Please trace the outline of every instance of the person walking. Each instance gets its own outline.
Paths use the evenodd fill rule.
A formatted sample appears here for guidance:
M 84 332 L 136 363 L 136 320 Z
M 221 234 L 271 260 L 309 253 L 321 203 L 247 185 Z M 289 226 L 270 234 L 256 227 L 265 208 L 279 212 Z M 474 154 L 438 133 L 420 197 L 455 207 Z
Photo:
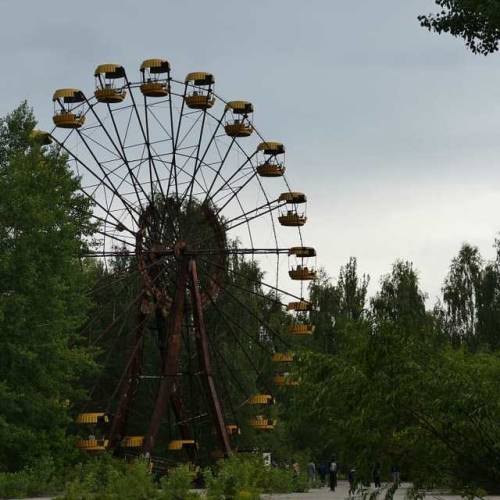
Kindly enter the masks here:
M 380 488 L 381 486 L 381 466 L 379 462 L 377 461 L 374 465 L 372 472 L 372 475 L 375 488 Z
M 348 473 L 349 491 L 349 496 L 353 495 L 355 494 L 356 486 L 355 472 L 356 472 L 354 468 L 351 468 Z
M 400 468 L 398 464 L 393 464 L 391 467 L 391 471 L 392 475 L 393 483 L 399 486 L 400 482 Z
M 337 477 L 338 465 L 335 458 L 333 458 L 329 465 L 329 478 L 330 490 L 334 492 L 337 485 Z
M 307 469 L 309 484 L 311 487 L 316 481 L 316 467 L 314 462 L 310 461 L 307 465 Z
M 323 461 L 319 465 L 319 473 L 320 479 L 322 486 L 325 486 L 326 484 L 326 477 L 328 473 L 328 464 Z

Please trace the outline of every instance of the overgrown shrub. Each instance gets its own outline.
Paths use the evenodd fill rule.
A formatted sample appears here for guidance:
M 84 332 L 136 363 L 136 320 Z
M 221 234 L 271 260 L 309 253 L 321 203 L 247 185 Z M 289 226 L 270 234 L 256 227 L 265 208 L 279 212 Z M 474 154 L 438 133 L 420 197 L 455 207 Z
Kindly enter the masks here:
M 5 472 L 0 474 L 0 498 L 19 497 L 19 498 L 36 495 L 56 493 L 61 481 L 61 474 L 59 474 L 56 466 L 51 458 L 46 458 L 41 460 L 34 466 L 28 467 L 18 472 L 11 473 Z
M 257 455 L 249 456 L 234 456 L 219 463 L 215 471 L 209 470 L 205 472 L 205 479 L 207 486 L 207 500 L 236 499 L 259 500 L 261 492 L 270 493 L 279 493 L 302 492 L 307 491 L 308 483 L 307 478 L 303 474 L 295 475 L 292 471 L 278 468 L 266 467 L 263 462 L 261 457 Z
M 259 485 L 265 493 L 280 493 L 303 492 L 307 491 L 309 486 L 309 482 L 305 474 L 301 474 L 297 475 L 290 469 L 264 467 L 261 481 Z
M 198 494 L 190 491 L 196 473 L 187 465 L 181 465 L 168 471 L 167 475 L 160 480 L 161 490 L 158 495 L 159 500 L 196 500 L 200 498 Z
M 214 500 L 229 499 L 234 500 L 256 500 L 260 499 L 260 494 L 262 490 L 260 486 L 264 482 L 265 468 L 261 458 L 253 456 L 247 457 L 233 456 L 230 458 L 219 462 L 216 471 L 209 470 L 205 472 L 205 480 L 207 488 L 207 500 Z
M 271 467 L 266 470 L 262 487 L 265 492 L 274 493 L 289 493 L 294 491 L 294 476 L 292 471 L 280 468 Z
M 150 474 L 147 462 L 139 460 L 129 463 L 111 458 L 107 455 L 102 456 L 79 466 L 75 473 L 75 477 L 66 484 L 64 493 L 59 500 L 148 500 L 157 497 L 157 489 Z

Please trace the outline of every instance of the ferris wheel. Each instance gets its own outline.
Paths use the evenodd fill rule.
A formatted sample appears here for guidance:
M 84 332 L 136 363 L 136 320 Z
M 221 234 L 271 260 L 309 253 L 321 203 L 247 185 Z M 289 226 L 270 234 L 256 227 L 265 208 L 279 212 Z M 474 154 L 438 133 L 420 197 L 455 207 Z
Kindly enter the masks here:
M 84 257 L 97 259 L 106 267 L 116 265 L 116 259 L 125 259 L 138 277 L 136 293 L 122 310 L 127 312 L 127 345 L 114 346 L 113 357 L 122 354 L 122 372 L 105 408 L 94 408 L 77 416 L 77 423 L 92 428 L 90 439 L 80 439 L 76 446 L 87 451 L 134 449 L 150 457 L 163 447 L 173 452 L 184 449 L 195 460 L 199 444 L 195 425 L 212 429 L 222 455 L 230 455 L 242 426 L 233 408 L 244 406 L 252 410 L 244 424 L 259 432 L 272 430 L 276 422 L 265 409 L 274 402 L 274 386 L 290 387 L 298 383 L 289 376 L 286 368 L 293 360 L 292 339 L 313 335 L 314 327 L 307 317 L 312 305 L 304 297 L 308 281 L 315 279 L 315 249 L 303 244 L 302 228 L 306 223 L 306 194 L 291 190 L 285 178 L 285 146 L 279 142 L 264 139 L 253 122 L 254 104 L 243 100 L 225 100 L 215 93 L 215 76 L 206 72 L 190 72 L 182 82 L 173 78 L 168 60 L 150 59 L 143 61 L 135 78 L 130 79 L 123 65 L 102 63 L 95 70 L 95 88 L 91 94 L 71 87 L 54 91 L 54 128 L 49 134 L 37 134 L 53 144 L 81 180 L 81 190 L 92 202 L 97 237 Z M 226 388 L 232 375 L 238 385 L 238 366 L 231 373 L 228 366 L 237 358 L 243 336 L 247 349 L 263 349 L 275 367 L 271 380 L 261 378 L 253 393 L 237 395 Z M 282 325 L 269 326 L 262 311 L 245 312 L 251 299 L 256 297 L 288 311 Z M 220 343 L 214 330 L 223 327 L 234 336 L 234 355 L 217 355 Z M 136 420 L 131 434 L 130 422 L 142 390 L 149 394 L 149 413 Z M 255 262 L 263 272 L 248 277 L 235 262 Z M 175 430 L 167 448 L 162 439 L 167 424 Z M 102 330 L 109 333 L 118 320 L 114 316 L 109 325 L 102 325 Z M 251 318 L 251 332 L 245 331 L 244 317 Z M 223 310 L 231 302 L 231 316 Z M 253 353 L 246 357 L 251 370 Z M 294 292 L 287 292 L 290 284 L 295 284 Z

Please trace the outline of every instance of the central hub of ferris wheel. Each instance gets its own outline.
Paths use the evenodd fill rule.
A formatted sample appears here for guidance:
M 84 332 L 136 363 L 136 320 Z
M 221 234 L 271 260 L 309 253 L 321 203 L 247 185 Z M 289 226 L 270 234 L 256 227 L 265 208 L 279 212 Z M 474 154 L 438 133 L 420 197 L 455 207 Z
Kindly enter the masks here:
M 140 228 L 136 235 L 135 253 L 142 273 L 149 290 L 162 306 L 170 309 L 175 291 L 176 276 L 178 272 L 178 261 L 189 257 L 197 260 L 203 308 L 216 299 L 223 284 L 226 271 L 227 242 L 225 228 L 214 207 L 209 203 L 201 203 L 194 199 L 183 202 L 174 198 L 164 199 L 157 195 L 140 216 Z
M 313 305 L 305 298 L 305 284 L 316 277 L 314 249 L 303 245 L 302 228 L 307 222 L 305 193 L 292 191 L 285 177 L 285 147 L 281 142 L 265 140 L 253 123 L 254 105 L 244 100 L 226 101 L 214 92 L 215 78 L 210 72 L 191 72 L 181 82 L 172 76 L 169 61 L 149 58 L 140 65 L 138 80 L 130 79 L 123 65 L 105 63 L 96 67 L 94 93 L 68 87 L 54 91 L 54 128 L 51 133 L 36 131 L 32 137 L 42 144 L 52 143 L 81 181 L 81 192 L 93 203 L 97 240 L 84 256 L 100 259 L 110 269 L 125 267 L 136 295 L 123 310 L 136 312 L 133 320 L 126 314 L 118 331 L 128 331 L 128 347 L 120 351 L 123 367 L 112 395 L 91 404 L 105 406 L 105 410 L 81 413 L 77 418 L 79 424 L 91 426 L 99 438 L 78 440 L 79 448 L 93 452 L 111 448 L 122 454 L 135 448 L 148 455 L 160 453 L 165 439 L 169 439 L 168 452 L 186 451 L 192 461 L 197 460 L 204 441 L 226 457 L 252 432 L 271 431 L 277 423 L 273 408 L 274 392 L 289 390 L 299 382 L 288 372 L 294 357 L 292 341 L 306 343 L 315 330 L 309 317 Z M 290 293 L 280 283 L 283 277 L 299 285 Z M 278 324 L 268 319 L 278 305 L 281 315 Z M 255 381 L 250 383 L 238 374 L 255 371 Z M 110 332 L 117 330 L 120 316 L 104 329 Z M 267 361 L 272 361 L 272 372 L 261 372 Z M 250 415 L 239 412 L 241 408 L 259 412 Z M 140 416 L 133 413 L 138 406 L 143 410 Z

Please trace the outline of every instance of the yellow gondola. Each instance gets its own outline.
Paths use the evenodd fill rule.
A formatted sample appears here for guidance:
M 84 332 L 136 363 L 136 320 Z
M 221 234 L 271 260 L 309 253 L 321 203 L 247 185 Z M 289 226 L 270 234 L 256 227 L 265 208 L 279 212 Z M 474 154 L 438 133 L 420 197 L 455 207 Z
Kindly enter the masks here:
M 312 303 L 304 300 L 300 300 L 302 301 L 290 302 L 287 305 L 287 310 L 290 311 L 304 312 L 308 312 L 312 311 Z
M 304 213 L 299 214 L 295 206 L 301 204 L 305 204 L 307 201 L 306 194 L 299 192 L 291 192 L 287 192 L 281 193 L 278 199 L 278 202 L 283 202 L 286 204 L 294 206 L 292 209 L 288 209 L 286 213 L 282 213 L 278 218 L 280 224 L 284 226 L 297 227 L 303 226 L 306 222 L 307 218 Z
M 274 399 L 272 395 L 266 394 L 258 394 L 251 396 L 248 400 L 248 404 L 251 405 L 267 405 L 272 404 L 274 403 Z
M 98 451 L 104 451 L 108 448 L 109 440 L 105 439 L 81 439 L 76 441 L 76 447 L 83 450 L 91 452 Z
M 264 416 L 260 415 L 254 418 L 250 419 L 249 423 L 251 427 L 252 427 L 259 430 L 273 430 L 276 424 L 276 420 L 270 419 Z
M 89 413 L 80 413 L 75 419 L 76 424 L 100 424 L 109 423 L 109 416 L 104 412 L 91 412 Z
M 288 274 L 292 280 L 297 280 L 304 281 L 313 280 L 316 278 L 317 274 L 316 270 L 310 269 L 306 266 L 297 265 L 299 266 L 290 270 Z
M 197 448 L 197 444 L 195 440 L 174 440 L 169 443 L 168 448 L 171 451 L 179 451 L 185 448 L 193 447 Z
M 140 448 L 143 446 L 144 440 L 144 436 L 125 436 L 122 440 L 120 445 L 124 448 Z
M 313 335 L 315 330 L 315 326 L 311 324 L 307 323 L 292 323 L 288 328 L 288 334 L 298 336 L 309 336 Z
M 56 90 L 53 95 L 53 103 L 59 103 L 60 109 L 55 111 L 53 117 L 53 121 L 56 127 L 70 129 L 76 129 L 82 127 L 85 122 L 85 116 L 80 112 L 75 111 L 78 106 L 85 101 L 85 96 L 81 90 L 69 88 L 65 88 Z
M 253 106 L 250 102 L 244 101 L 229 101 L 225 107 L 225 111 L 231 111 L 233 116 L 233 120 L 226 123 L 224 128 L 227 135 L 236 138 L 247 137 L 251 135 L 253 131 L 253 127 L 247 116 L 254 112 Z
M 140 69 L 142 76 L 143 83 L 141 84 L 140 89 L 143 95 L 149 97 L 164 97 L 168 95 L 170 91 L 170 89 L 166 81 L 160 78 L 160 75 L 169 75 L 170 69 L 170 65 L 168 61 L 161 59 L 146 59 L 141 65 Z
M 280 386 L 295 386 L 299 385 L 299 382 L 291 377 L 288 373 L 282 373 L 274 376 L 273 379 L 274 384 Z
M 121 65 L 115 64 L 101 64 L 96 69 L 94 73 L 96 80 L 96 89 L 94 94 L 98 102 L 110 104 L 122 102 L 126 96 L 126 91 L 122 88 L 115 86 L 115 80 L 125 78 L 125 70 Z
M 211 108 L 215 104 L 215 99 L 212 94 L 212 85 L 216 82 L 212 74 L 205 72 L 194 72 L 188 74 L 185 79 L 186 86 L 191 85 L 196 87 L 190 94 L 186 94 L 184 100 L 186 105 L 190 108 L 204 110 Z M 208 87 L 206 90 L 202 87 Z
M 274 353 L 272 357 L 272 361 L 274 362 L 283 363 L 288 363 L 293 362 L 294 358 L 294 355 L 290 353 Z
M 268 157 L 258 164 L 256 168 L 257 174 L 262 177 L 282 177 L 286 169 L 282 162 L 277 161 L 277 155 L 282 155 L 285 151 L 283 144 L 278 142 L 262 142 L 257 147 L 257 152 L 261 152 Z

